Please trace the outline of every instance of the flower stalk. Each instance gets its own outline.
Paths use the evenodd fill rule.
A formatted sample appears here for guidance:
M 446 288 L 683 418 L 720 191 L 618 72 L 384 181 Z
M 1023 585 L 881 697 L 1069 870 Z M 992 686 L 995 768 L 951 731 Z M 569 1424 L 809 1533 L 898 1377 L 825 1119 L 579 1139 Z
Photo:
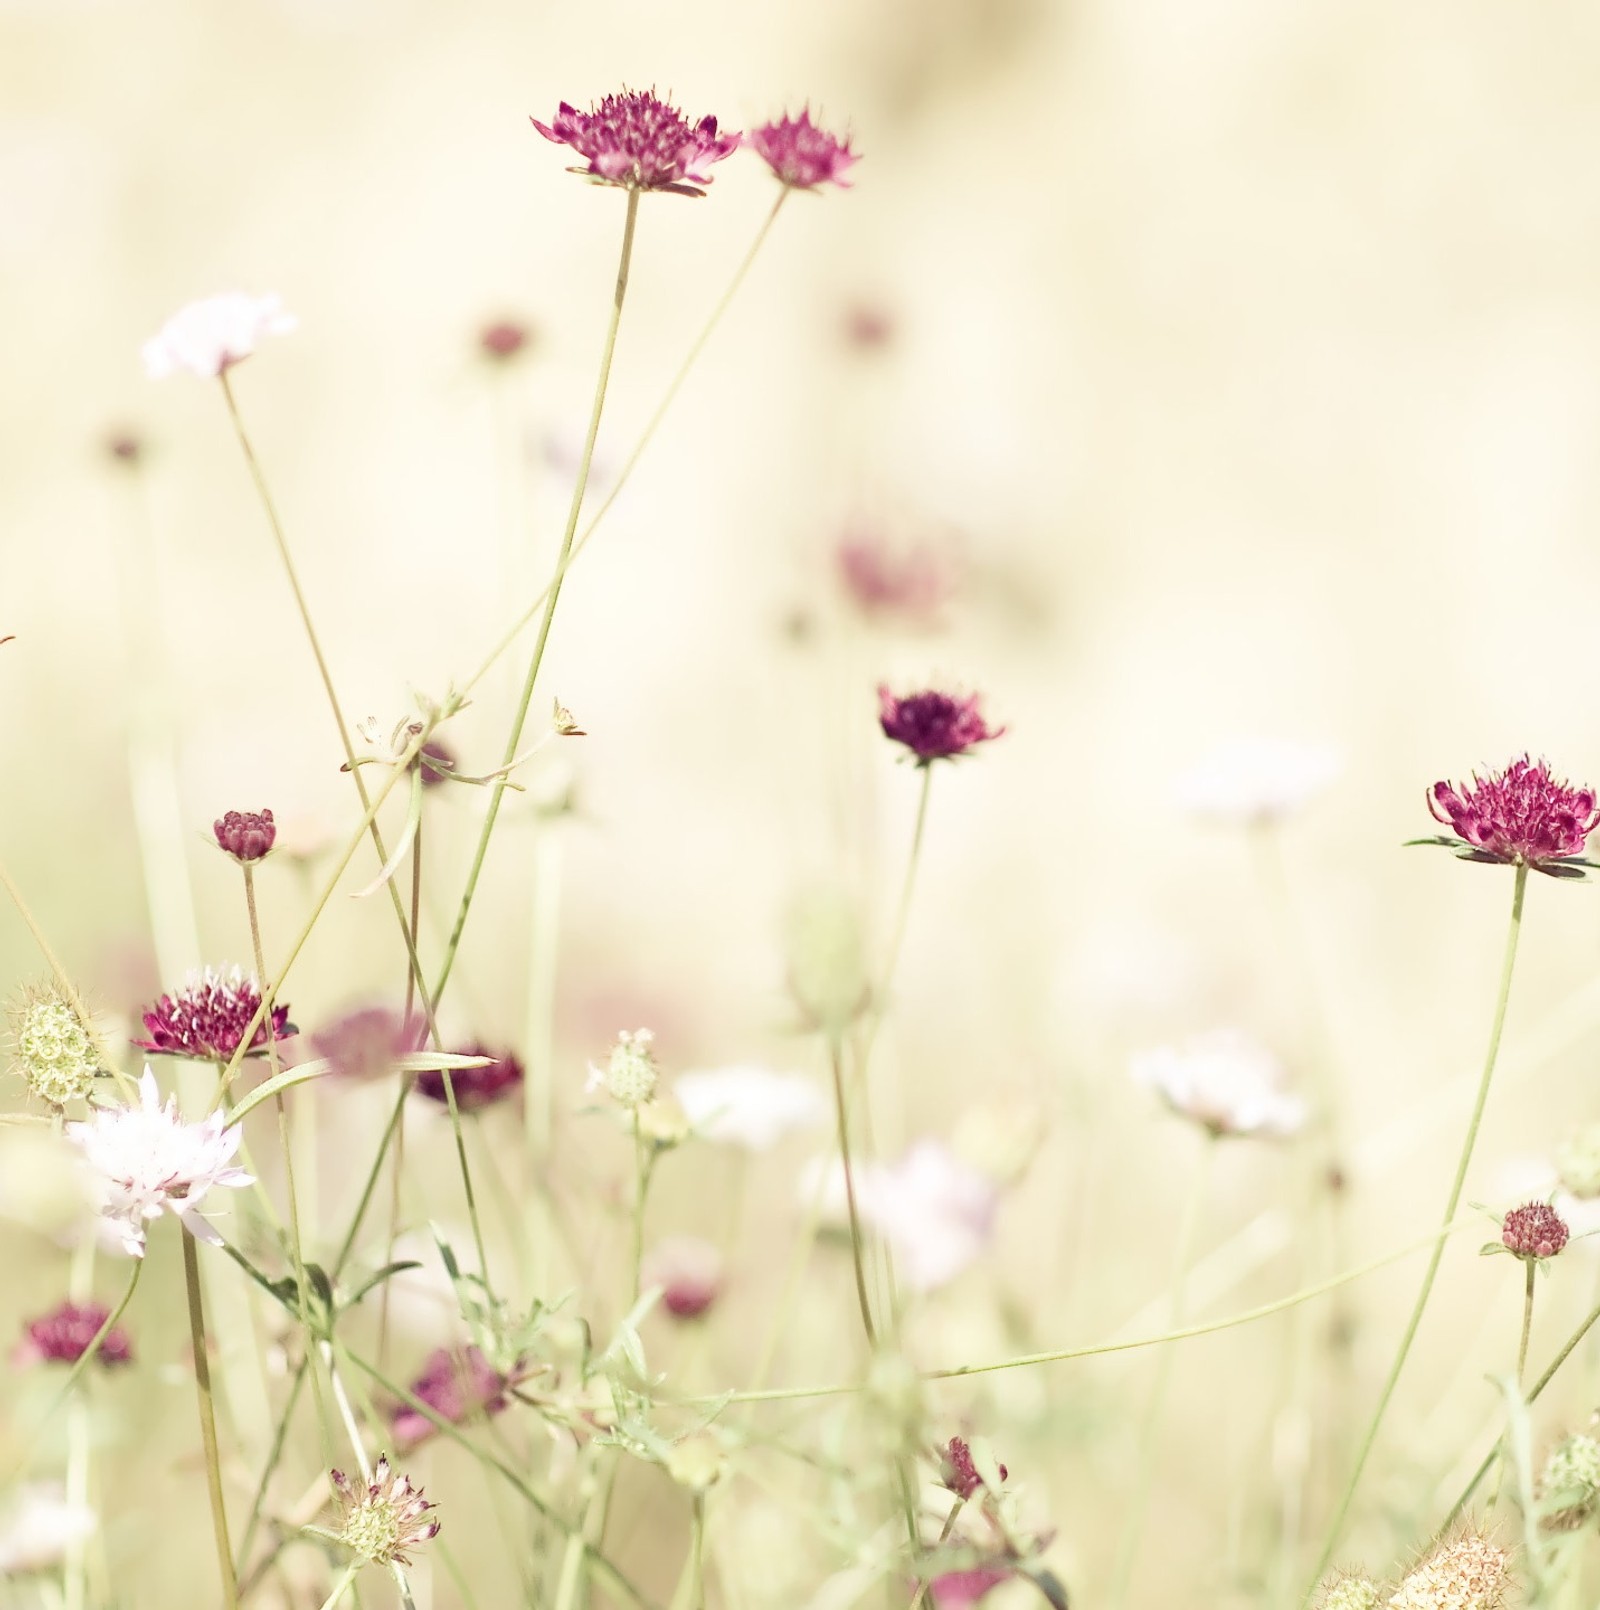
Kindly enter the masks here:
M 223 1489 L 203 1305 L 195 1237 L 185 1225 L 182 1236 L 185 1281 L 203 1450 L 222 1592 L 223 1610 L 237 1610 L 238 1597 Z

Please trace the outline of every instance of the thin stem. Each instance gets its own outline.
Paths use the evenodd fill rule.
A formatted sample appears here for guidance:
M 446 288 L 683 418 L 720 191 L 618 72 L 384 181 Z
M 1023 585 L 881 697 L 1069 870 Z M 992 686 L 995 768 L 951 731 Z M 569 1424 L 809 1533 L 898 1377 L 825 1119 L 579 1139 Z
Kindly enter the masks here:
M 956 1500 L 947 1515 L 935 1544 L 935 1549 L 942 1547 L 948 1540 L 967 1500 L 957 1495 Z M 928 1578 L 920 1577 L 908 1610 L 923 1610 L 932 1586 Z
M 1536 1259 L 1524 1259 L 1526 1268 L 1523 1313 L 1515 1380 L 1520 1391 L 1524 1375 L 1531 1333 L 1537 1266 Z
M 1155 1475 L 1157 1442 L 1171 1379 L 1174 1351 L 1168 1347 L 1159 1354 L 1155 1379 L 1148 1399 L 1139 1444 L 1139 1471 L 1134 1495 L 1127 1507 L 1111 1586 L 1106 1603 L 1118 1610 L 1125 1603 L 1132 1578 Z M 1187 1284 L 1213 1160 L 1218 1144 L 1215 1135 L 1208 1132 L 1182 1209 L 1173 1262 L 1171 1294 L 1171 1329 L 1176 1330 L 1182 1325 L 1187 1295 Z
M 185 1278 L 201 1431 L 211 1510 L 225 1610 L 237 1610 L 238 1600 L 223 1490 L 196 1244 L 193 1234 L 185 1227 L 182 1233 Z
M 636 1106 L 631 1113 L 635 1168 L 635 1196 L 631 1227 L 631 1266 L 630 1307 L 638 1303 L 641 1294 L 645 1211 L 653 1160 L 653 1150 L 649 1149 L 642 1134 L 639 1110 Z
M 1444 1243 L 1442 1237 L 1434 1247 L 1412 1312 L 1372 1418 L 1303 1598 L 1311 1600 L 1338 1544 L 1348 1512 L 1425 1311 L 1443 1255 Z M 1442 1218 L 1447 1225 L 1455 1218 L 1487 1099 L 1501 1041 L 1519 940 L 1528 869 L 1521 864 L 1515 870 L 1512 907 L 1488 1046 L 1469 1123 Z
M 628 189 L 623 237 L 611 311 L 581 460 L 561 544 L 555 577 L 550 585 L 539 630 L 501 764 L 508 766 L 515 760 L 551 630 L 586 491 L 605 402 L 612 363 L 627 287 L 638 211 L 639 190 Z M 505 777 L 496 778 L 466 885 L 431 999 L 430 1009 L 438 1005 L 450 977 L 504 794 Z
M 695 1493 L 693 1503 L 690 1556 L 691 1566 L 690 1610 L 704 1610 L 704 1567 L 703 1563 L 705 1520 L 705 1494 Z
M 357 1560 L 350 1563 L 335 1583 L 331 1592 L 321 1606 L 321 1610 L 333 1610 L 345 1594 L 357 1575 L 361 1562 Z
M 850 1146 L 846 1091 L 844 1087 L 842 1047 L 836 1034 L 829 1038 L 829 1055 L 836 1112 L 837 1135 L 846 1191 L 855 1281 L 861 1318 L 869 1349 L 876 1351 L 877 1336 L 872 1316 L 865 1272 L 863 1241 Z

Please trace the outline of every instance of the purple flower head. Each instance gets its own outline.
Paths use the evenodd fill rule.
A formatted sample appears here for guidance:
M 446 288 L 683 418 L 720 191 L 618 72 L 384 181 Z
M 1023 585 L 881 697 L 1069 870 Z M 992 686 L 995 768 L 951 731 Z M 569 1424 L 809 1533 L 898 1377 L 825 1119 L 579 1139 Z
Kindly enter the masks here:
M 311 1045 L 317 1056 L 329 1059 L 338 1074 L 350 1079 L 377 1080 L 391 1075 L 400 1056 L 423 1049 L 427 1032 L 425 1020 L 415 1013 L 408 1023 L 400 1012 L 381 1005 L 355 1009 L 311 1034 Z
M 260 986 L 237 967 L 224 971 L 209 968 L 191 977 L 180 991 L 165 996 L 141 1014 L 149 1039 L 133 1041 L 136 1047 L 150 1052 L 213 1061 L 229 1061 L 239 1049 L 245 1031 L 262 1004 Z M 275 1005 L 271 1013 L 271 1039 L 282 1041 L 299 1032 L 288 1020 L 288 1005 Z M 268 1024 L 263 1020 L 256 1028 L 246 1055 L 264 1054 L 269 1041 Z
M 524 1079 L 524 1067 L 511 1051 L 494 1051 L 480 1043 L 476 1042 L 462 1048 L 462 1055 L 493 1057 L 493 1061 L 484 1066 L 452 1069 L 451 1082 L 458 1109 L 463 1112 L 476 1111 L 494 1104 L 520 1088 Z M 417 1093 L 443 1105 L 448 1102 L 443 1071 L 434 1069 L 419 1072 L 413 1087 Z
M 712 180 L 711 165 L 728 157 L 741 144 L 738 133 L 719 133 L 717 119 L 708 115 L 692 126 L 678 109 L 651 92 L 622 90 L 583 113 L 562 101 L 550 126 L 532 118 L 533 125 L 547 140 L 568 146 L 587 161 L 585 167 L 572 169 L 598 182 L 636 190 L 657 190 L 698 197 Z
M 903 696 L 894 695 L 886 685 L 879 685 L 880 723 L 886 736 L 908 748 L 917 758 L 917 764 L 923 767 L 938 759 L 960 757 L 979 743 L 1003 736 L 1006 727 L 990 728 L 980 713 L 978 695 L 963 698 L 931 689 Z
M 477 1413 L 494 1414 L 506 1407 L 505 1379 L 492 1367 L 477 1346 L 468 1346 L 463 1352 L 440 1347 L 429 1356 L 421 1373 L 410 1385 L 411 1393 L 452 1424 L 459 1424 Z M 400 1404 L 391 1415 L 391 1428 L 399 1447 L 410 1447 L 434 1434 L 437 1428 L 431 1420 L 410 1404 Z
M 448 776 L 456 770 L 458 762 L 454 752 L 440 740 L 431 738 L 422 745 L 418 756 L 422 785 L 426 787 L 434 787 L 446 781 Z
M 964 1610 L 979 1603 L 994 1589 L 1019 1575 L 1014 1568 L 981 1566 L 942 1574 L 930 1583 L 929 1591 L 936 1610 Z
M 763 158 L 780 181 L 789 188 L 811 190 L 828 181 L 846 189 L 850 183 L 843 175 L 860 157 L 849 149 L 848 138 L 842 140 L 812 123 L 808 107 L 795 117 L 785 117 L 764 125 L 745 136 L 745 142 Z
M 273 847 L 277 833 L 272 811 L 265 809 L 259 812 L 229 811 L 214 823 L 214 833 L 218 846 L 240 863 L 254 862 L 264 857 Z
M 26 1324 L 24 1337 L 13 1353 L 13 1362 L 20 1365 L 54 1362 L 74 1364 L 82 1357 L 110 1315 L 110 1308 L 92 1301 L 81 1305 L 65 1302 L 52 1312 Z M 107 1333 L 97 1352 L 97 1363 L 106 1367 L 131 1363 L 132 1353 L 127 1334 L 118 1326 L 113 1326 Z
M 478 345 L 483 355 L 496 362 L 505 362 L 515 357 L 528 346 L 531 338 L 527 327 L 513 320 L 497 320 L 483 327 L 478 338 Z M 430 747 L 425 744 L 424 753 Z
M 1594 789 L 1571 786 L 1553 775 L 1545 761 L 1535 763 L 1525 754 L 1498 773 L 1474 777 L 1458 787 L 1442 780 L 1428 790 L 1427 805 L 1436 820 L 1450 827 L 1454 835 L 1413 842 L 1442 844 L 1454 848 L 1462 859 L 1527 867 L 1557 877 L 1582 878 L 1586 863 L 1582 861 L 1588 837 L 1600 823 L 1600 802 Z
M 659 1286 L 662 1291 L 661 1303 L 664 1310 L 676 1319 L 695 1319 L 706 1313 L 718 1298 L 722 1283 L 722 1257 L 714 1245 L 697 1237 L 670 1236 L 658 1243 L 646 1257 L 643 1264 L 642 1283 L 646 1288 Z
M 1502 1227 L 1502 1244 L 1518 1257 L 1540 1260 L 1555 1256 L 1563 1249 L 1569 1237 L 1569 1226 L 1549 1204 L 1541 1202 L 1533 1202 L 1512 1210 L 1505 1215 Z
M 965 1439 L 956 1436 L 940 1451 L 941 1481 L 948 1490 L 964 1500 L 970 1500 L 977 1490 L 985 1485 L 972 1457 L 970 1446 Z M 1005 1481 L 1009 1474 L 1006 1466 L 1002 1464 L 997 1467 L 1000 1478 Z

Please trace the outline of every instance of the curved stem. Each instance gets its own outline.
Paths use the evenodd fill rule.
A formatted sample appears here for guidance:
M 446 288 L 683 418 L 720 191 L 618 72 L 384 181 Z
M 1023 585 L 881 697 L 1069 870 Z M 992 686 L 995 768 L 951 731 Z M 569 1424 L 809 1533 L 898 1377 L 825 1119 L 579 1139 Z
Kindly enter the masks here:
M 335 1583 L 332 1590 L 321 1606 L 321 1610 L 333 1610 L 353 1582 L 362 1562 L 358 1560 L 349 1564 Z
M 501 764 L 508 766 L 516 759 L 524 726 L 550 634 L 585 495 L 608 388 L 609 378 L 629 277 L 640 192 L 628 190 L 625 221 L 612 307 L 585 442 L 558 558 L 556 574 L 549 587 L 540 627 Z M 431 998 L 424 992 L 430 1011 L 437 1007 L 450 977 L 504 795 L 505 777 L 496 778 L 466 885 Z
M 860 1314 L 869 1349 L 876 1351 L 877 1336 L 872 1316 L 865 1272 L 862 1234 L 850 1145 L 847 1100 L 844 1085 L 842 1047 L 836 1034 L 829 1038 L 829 1056 L 836 1113 L 837 1135 L 845 1183 L 855 1281 Z
M 1134 1495 L 1127 1508 L 1111 1586 L 1106 1603 L 1118 1610 L 1126 1600 L 1137 1557 L 1137 1548 L 1144 1528 L 1155 1471 L 1157 1439 L 1170 1385 L 1173 1350 L 1168 1346 L 1158 1357 L 1156 1377 L 1150 1392 L 1139 1441 L 1139 1469 Z M 1176 1331 L 1182 1324 L 1186 1302 L 1188 1277 L 1217 1142 L 1216 1136 L 1208 1132 L 1182 1209 L 1174 1256 L 1171 1295 L 1171 1328 Z
M 222 1603 L 226 1610 L 237 1610 L 238 1600 L 222 1483 L 201 1289 L 195 1239 L 186 1226 L 182 1232 L 184 1269 L 204 1457 L 219 1569 L 222 1581 Z
M 1409 1320 L 1338 1507 L 1326 1535 L 1314 1572 L 1303 1596 L 1309 1603 L 1331 1560 L 1368 1459 L 1422 1319 L 1443 1257 L 1444 1239 L 1435 1244 Z M 1528 869 L 1520 864 L 1515 870 L 1511 915 L 1488 1046 L 1475 1100 L 1442 1221 L 1448 1225 L 1456 1214 L 1486 1103 L 1498 1054 L 1509 999 L 1521 924 Z

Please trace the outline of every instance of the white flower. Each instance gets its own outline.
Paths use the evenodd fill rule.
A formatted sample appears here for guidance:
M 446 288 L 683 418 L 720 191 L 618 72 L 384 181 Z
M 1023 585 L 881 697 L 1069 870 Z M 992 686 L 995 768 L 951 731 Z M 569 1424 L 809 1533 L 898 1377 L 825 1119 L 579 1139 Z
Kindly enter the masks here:
M 297 320 L 283 309 L 278 295 L 257 297 L 241 292 L 227 292 L 188 304 L 167 320 L 159 332 L 142 346 L 142 355 L 149 379 L 162 379 L 183 370 L 205 379 L 217 378 L 226 368 L 252 354 L 263 335 L 286 333 L 296 328 Z
M 653 1100 L 659 1083 L 659 1071 L 652 1048 L 654 1033 L 646 1027 L 635 1031 L 620 1031 L 604 1069 L 591 1062 L 585 1088 L 587 1094 L 603 1090 L 624 1108 L 635 1110 Z
M 1339 754 L 1327 745 L 1266 738 L 1246 738 L 1224 744 L 1179 778 L 1176 791 L 1181 806 L 1198 817 L 1243 825 L 1255 825 L 1274 821 L 1301 808 L 1335 780 L 1342 768 Z
M 1269 1052 L 1239 1034 L 1224 1032 L 1198 1038 L 1181 1047 L 1164 1047 L 1135 1055 L 1131 1070 L 1136 1081 L 1158 1092 L 1174 1111 L 1218 1135 L 1263 1135 L 1288 1137 L 1302 1128 L 1309 1114 L 1304 1100 L 1282 1090 L 1282 1069 Z
M 162 1106 L 153 1074 L 147 1067 L 140 1081 L 140 1106 L 96 1109 L 87 1121 L 67 1124 L 67 1135 L 82 1151 L 100 1187 L 103 1224 L 107 1239 L 131 1256 L 143 1257 L 146 1223 L 166 1212 L 173 1213 L 196 1238 L 216 1244 L 221 1239 L 196 1210 L 212 1186 L 239 1187 L 252 1183 L 252 1176 L 230 1164 L 243 1138 L 238 1125 L 225 1130 L 220 1109 L 197 1124 L 187 1124 L 177 1114 L 175 1097 Z
M 0 1518 L 0 1576 L 47 1570 L 60 1564 L 73 1545 L 86 1539 L 97 1529 L 97 1516 L 91 1508 L 68 1500 L 60 1484 L 40 1483 L 23 1487 L 13 1494 Z
M 756 1151 L 769 1151 L 791 1132 L 819 1127 L 827 1122 L 832 1108 L 822 1091 L 804 1077 L 774 1072 L 760 1066 L 743 1065 L 685 1074 L 674 1082 L 673 1092 L 695 1132 L 709 1141 Z
M 858 1213 L 865 1224 L 886 1240 L 894 1255 L 898 1276 L 912 1289 L 927 1292 L 948 1283 L 979 1258 L 991 1238 L 999 1194 L 992 1180 L 963 1162 L 938 1140 L 917 1141 L 896 1164 L 864 1164 L 853 1169 Z M 848 1202 L 842 1163 L 837 1158 L 814 1163 L 802 1180 L 802 1200 L 815 1200 L 819 1192 L 822 1221 L 837 1226 L 848 1225 Z

